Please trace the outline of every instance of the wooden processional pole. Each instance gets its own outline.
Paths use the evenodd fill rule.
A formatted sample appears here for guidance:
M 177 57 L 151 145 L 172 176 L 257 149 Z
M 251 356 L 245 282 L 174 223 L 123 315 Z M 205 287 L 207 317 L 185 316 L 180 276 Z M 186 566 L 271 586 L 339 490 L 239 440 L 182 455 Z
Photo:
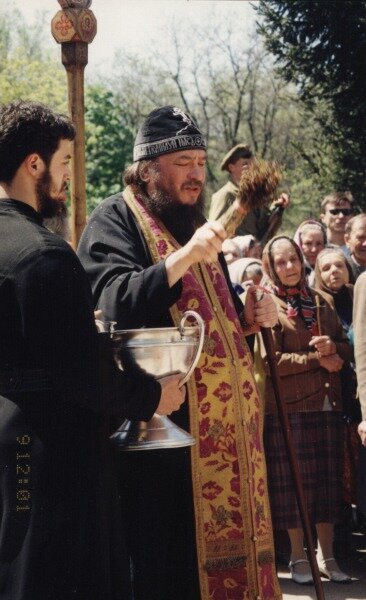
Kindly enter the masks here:
M 53 18 L 51 24 L 52 35 L 62 47 L 62 61 L 67 73 L 69 112 L 76 129 L 76 135 L 74 143 L 74 153 L 72 163 L 71 194 L 71 220 L 72 246 L 76 249 L 86 222 L 85 157 L 84 97 L 84 69 L 88 61 L 88 44 L 92 42 L 96 34 L 97 24 L 93 11 L 89 10 L 92 0 L 57 0 L 62 7 Z

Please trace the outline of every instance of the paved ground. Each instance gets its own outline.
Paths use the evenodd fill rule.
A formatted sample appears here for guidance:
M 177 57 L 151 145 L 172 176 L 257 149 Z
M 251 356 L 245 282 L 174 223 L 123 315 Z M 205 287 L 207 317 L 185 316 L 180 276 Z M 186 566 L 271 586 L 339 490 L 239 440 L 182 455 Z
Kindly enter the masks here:
M 366 534 L 359 531 L 351 531 L 351 526 L 339 528 L 337 535 L 337 540 L 335 546 L 335 553 L 340 566 L 342 570 L 351 576 L 353 580 L 352 584 L 347 585 L 337 584 L 330 582 L 326 578 L 322 578 L 325 600 L 366 600 Z M 282 556 L 281 547 L 278 556 L 279 554 L 278 574 L 284 600 L 316 600 L 317 596 L 314 587 L 309 585 L 302 586 L 292 582 L 288 568 L 285 563 L 286 548 Z M 287 544 L 281 544 L 282 547 Z

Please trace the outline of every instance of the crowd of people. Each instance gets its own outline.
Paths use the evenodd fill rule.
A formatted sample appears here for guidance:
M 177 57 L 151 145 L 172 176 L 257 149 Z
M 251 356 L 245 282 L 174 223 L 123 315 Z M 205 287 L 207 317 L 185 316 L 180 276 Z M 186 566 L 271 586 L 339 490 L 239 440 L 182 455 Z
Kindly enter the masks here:
M 316 528 L 318 540 L 317 555 L 320 573 L 338 583 L 348 583 L 352 579 L 341 571 L 334 557 L 334 527 L 351 506 L 354 520 L 365 522 L 364 430 L 360 400 L 362 384 L 358 388 L 354 355 L 354 340 L 363 337 L 365 310 L 364 297 L 353 311 L 354 284 L 366 267 L 366 214 L 355 210 L 355 201 L 349 191 L 328 194 L 321 203 L 319 218 L 308 218 L 299 225 L 291 238 L 285 235 L 274 236 L 264 245 L 251 234 L 237 235 L 222 244 L 233 288 L 241 295 L 252 282 L 272 291 L 278 306 L 279 322 L 273 329 L 277 363 L 282 385 L 281 392 L 289 417 L 311 524 Z M 261 356 L 261 362 L 256 361 L 257 375 L 262 382 L 265 408 L 264 441 L 267 462 L 269 491 L 274 529 L 287 531 L 290 543 L 290 570 L 292 579 L 298 583 L 312 583 L 312 575 L 304 544 L 302 527 L 280 421 L 278 416 L 265 348 L 260 340 L 256 350 Z M 242 169 L 250 168 L 249 147 L 245 146 L 246 159 L 242 161 Z M 365 355 L 358 351 L 358 371 L 362 371 Z M 211 210 L 216 211 L 218 194 L 212 196 Z M 366 274 L 360 277 L 357 289 L 363 289 Z M 353 326 L 353 314 L 360 324 Z M 232 179 L 235 169 L 227 168 Z M 233 160 L 238 161 L 237 154 L 232 152 Z M 230 202 L 225 205 L 225 210 L 229 210 Z M 254 259 L 251 248 L 256 248 Z M 258 221 L 264 217 L 258 213 Z M 227 191 L 228 185 L 221 189 Z
M 0 453 L 1 473 L 0 596 L 1 600 L 277 600 L 282 597 L 277 577 L 273 531 L 286 530 L 290 541 L 289 569 L 295 583 L 313 582 L 268 369 L 268 358 L 259 329 L 271 328 L 283 396 L 293 431 L 309 516 L 318 536 L 317 557 L 320 573 L 336 583 L 349 583 L 352 579 L 340 569 L 333 552 L 333 531 L 345 503 L 358 505 L 361 515 L 366 497 L 358 467 L 366 449 L 366 337 L 363 326 L 366 297 L 366 214 L 353 215 L 355 202 L 349 192 L 332 193 L 323 200 L 319 220 L 310 219 L 299 226 L 294 239 L 278 233 L 284 209 L 290 210 L 289 196 L 283 193 L 270 208 L 251 212 L 230 240 L 220 221 L 235 199 L 242 170 L 249 169 L 253 154 L 245 143 L 234 147 L 224 158 L 220 169 L 229 172 L 229 182 L 212 197 L 209 221 L 205 217 L 206 141 L 194 120 L 174 105 L 153 110 L 142 123 L 134 143 L 133 162 L 124 173 L 125 189 L 101 202 L 90 217 L 76 252 L 64 239 L 67 228 L 55 229 L 59 218 L 64 218 L 75 128 L 68 118 L 37 102 L 21 101 L 0 108 L 0 334 Z M 203 350 L 190 381 L 182 388 L 179 373 L 157 379 L 135 366 L 120 370 L 113 359 L 109 336 L 97 332 L 94 318 L 115 322 L 117 330 L 177 326 L 187 309 L 200 313 L 205 325 Z M 111 434 L 124 419 L 148 421 L 154 413 L 168 416 L 197 439 L 194 447 L 128 452 L 113 444 Z M 356 369 L 360 391 L 357 397 Z

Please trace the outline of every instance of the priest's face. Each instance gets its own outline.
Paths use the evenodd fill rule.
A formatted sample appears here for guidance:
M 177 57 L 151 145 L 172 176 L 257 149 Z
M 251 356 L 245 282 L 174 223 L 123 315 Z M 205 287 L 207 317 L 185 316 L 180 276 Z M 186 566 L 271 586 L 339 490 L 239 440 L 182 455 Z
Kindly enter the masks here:
M 203 150 L 185 150 L 160 156 L 157 160 L 151 163 L 147 182 L 147 192 L 150 197 L 160 194 L 169 197 L 172 203 L 192 206 L 196 203 L 203 189 L 206 176 L 206 152 Z
M 37 202 L 37 211 L 45 218 L 49 218 L 57 215 L 60 210 L 60 203 L 67 201 L 67 191 L 71 173 L 70 168 L 71 153 L 72 147 L 72 142 L 68 140 L 61 140 L 58 148 L 52 157 L 49 167 L 46 167 L 37 182 L 36 188 Z
M 187 242 L 193 234 L 196 228 L 204 223 L 204 206 L 205 202 L 204 193 L 206 154 L 204 150 L 187 150 L 180 152 L 164 155 L 153 161 L 148 161 L 141 177 L 145 182 L 146 188 L 146 205 L 151 212 L 160 218 L 179 243 L 183 244 Z

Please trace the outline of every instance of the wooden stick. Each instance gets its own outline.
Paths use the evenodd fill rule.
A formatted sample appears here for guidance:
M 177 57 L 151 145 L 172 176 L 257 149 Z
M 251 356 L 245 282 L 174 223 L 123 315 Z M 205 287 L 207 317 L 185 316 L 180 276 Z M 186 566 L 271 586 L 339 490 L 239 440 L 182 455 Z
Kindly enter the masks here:
M 306 542 L 311 570 L 318 600 L 325 600 L 324 591 L 322 585 L 313 542 L 311 527 L 308 516 L 302 482 L 299 470 L 297 458 L 294 449 L 292 434 L 286 408 L 282 400 L 281 384 L 276 361 L 274 344 L 271 330 L 267 328 L 261 328 L 262 337 L 265 348 L 275 396 L 277 408 L 289 460 L 290 468 L 295 487 L 295 492 Z
M 226 212 L 218 219 L 219 221 L 226 231 L 229 238 L 235 235 L 236 230 L 241 223 L 245 217 L 250 211 L 250 208 L 242 204 L 236 199 Z
M 321 309 L 319 295 L 317 294 L 316 293 L 315 297 L 317 313 L 317 317 L 318 335 L 320 336 L 322 335 L 322 331 L 320 315 L 320 307 Z
M 72 244 L 74 249 L 76 249 L 83 230 L 86 224 L 86 190 L 85 157 L 84 94 L 84 69 L 87 62 L 87 44 L 78 42 L 80 43 L 66 43 L 62 44 L 62 62 L 67 72 L 68 88 L 69 112 L 76 129 L 73 152 L 71 186 L 71 224 Z
M 84 69 L 88 61 L 88 45 L 95 37 L 97 25 L 93 12 L 89 10 L 92 0 L 58 0 L 63 10 L 58 11 L 52 20 L 51 27 L 53 36 L 62 47 L 62 62 L 67 72 L 69 111 L 72 120 L 76 128 L 76 136 L 74 142 L 74 154 L 72 162 L 71 193 L 71 222 L 72 244 L 75 250 L 86 223 L 85 159 L 84 108 Z

